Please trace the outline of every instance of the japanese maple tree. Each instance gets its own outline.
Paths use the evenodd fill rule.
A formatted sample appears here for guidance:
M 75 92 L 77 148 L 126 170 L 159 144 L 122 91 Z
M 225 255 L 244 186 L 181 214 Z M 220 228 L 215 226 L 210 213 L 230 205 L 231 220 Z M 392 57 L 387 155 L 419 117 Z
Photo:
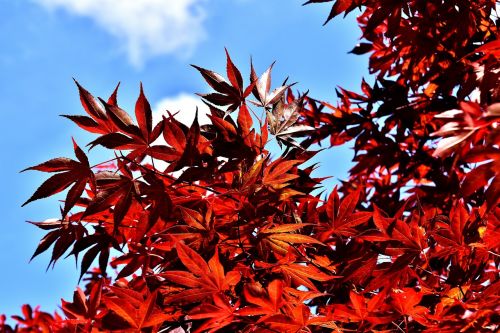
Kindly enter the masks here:
M 141 86 L 133 117 L 118 106 L 118 87 L 108 100 L 97 99 L 76 82 L 86 115 L 64 115 L 79 127 L 96 135 L 87 153 L 73 140 L 75 158 L 55 158 L 27 169 L 52 173 L 25 203 L 48 197 L 67 189 L 59 220 L 32 223 L 46 232 L 32 257 L 52 248 L 50 265 L 65 255 L 78 258 L 85 286 L 76 290 L 72 300 L 62 300 L 62 313 L 53 315 L 25 305 L 15 327 L 5 324 L 5 316 L 0 318 L 2 332 L 350 332 L 498 332 L 500 320 L 500 84 L 500 44 L 495 0 L 311 0 L 306 3 L 331 3 L 328 19 L 357 10 L 362 41 L 350 52 L 368 55 L 372 84 L 362 79 L 358 93 L 338 87 L 338 103 L 333 105 L 292 90 L 292 83 L 272 84 L 272 65 L 259 76 L 251 64 L 247 81 L 227 53 L 226 76 L 194 65 L 212 90 L 200 96 L 210 109 L 210 124 L 200 125 L 196 117 L 189 127 L 180 122 L 168 110 L 160 121 L 154 124 L 151 107 Z M 336 188 L 325 189 L 309 162 L 321 146 L 354 145 L 354 163 L 346 180 Z M 110 149 L 112 160 L 91 166 L 87 157 L 95 145 Z M 282 149 L 273 155 L 268 149 L 275 140 Z

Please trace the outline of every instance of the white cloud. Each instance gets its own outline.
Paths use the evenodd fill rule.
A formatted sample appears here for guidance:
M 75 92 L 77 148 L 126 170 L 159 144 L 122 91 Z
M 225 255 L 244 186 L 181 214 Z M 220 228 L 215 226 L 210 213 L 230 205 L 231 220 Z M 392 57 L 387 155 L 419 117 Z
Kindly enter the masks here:
M 156 124 L 161 120 L 163 115 L 168 116 L 167 109 L 171 114 L 175 114 L 175 118 L 180 122 L 188 126 L 192 124 L 198 107 L 198 120 L 201 125 L 210 123 L 211 121 L 207 116 L 210 112 L 208 107 L 197 97 L 186 93 L 180 93 L 179 95 L 164 98 L 154 105 L 153 110 L 153 123 Z M 168 165 L 165 161 L 154 159 L 153 163 L 157 169 L 162 171 L 166 169 Z M 154 144 L 162 145 L 167 144 L 161 135 L 155 142 Z M 171 176 L 179 177 L 182 171 L 173 172 Z
M 123 43 L 131 63 L 140 68 L 145 61 L 152 57 L 167 54 L 188 55 L 200 41 L 204 39 L 206 34 L 203 25 L 205 17 L 204 4 L 207 0 L 33 0 L 51 10 L 62 9 L 71 14 L 90 18 L 103 29 L 117 38 Z
M 210 123 L 211 122 L 207 115 L 210 114 L 209 108 L 197 97 L 193 95 L 185 93 L 181 93 L 171 97 L 167 97 L 159 101 L 154 108 L 153 119 L 155 123 L 160 121 L 162 115 L 168 116 L 167 110 L 172 114 L 179 112 L 174 116 L 178 121 L 188 126 L 192 124 L 196 112 L 196 108 L 198 108 L 198 120 L 201 125 Z

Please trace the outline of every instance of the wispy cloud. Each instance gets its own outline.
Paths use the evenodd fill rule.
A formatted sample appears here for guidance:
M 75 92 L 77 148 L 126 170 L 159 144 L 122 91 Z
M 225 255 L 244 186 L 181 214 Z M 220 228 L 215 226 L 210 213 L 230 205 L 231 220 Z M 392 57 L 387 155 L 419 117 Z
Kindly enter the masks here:
M 188 126 L 192 125 L 197 108 L 198 110 L 198 120 L 201 125 L 210 123 L 210 120 L 207 115 L 210 112 L 208 107 L 200 99 L 193 95 L 185 93 L 177 94 L 179 95 L 167 97 L 161 100 L 154 106 L 153 119 L 155 123 L 161 120 L 162 115 L 168 116 L 167 109 L 171 114 L 175 114 L 175 118 L 180 122 Z
M 124 45 L 130 61 L 135 67 L 140 67 L 149 59 L 156 56 L 168 54 L 189 55 L 197 44 L 205 38 L 206 34 L 203 26 L 205 15 L 204 5 L 207 0 L 33 0 L 51 10 L 58 9 L 64 10 L 71 14 L 90 18 L 103 29 L 120 40 Z
M 192 125 L 197 109 L 198 111 L 198 120 L 201 125 L 210 123 L 210 119 L 206 116 L 210 112 L 208 107 L 197 97 L 186 93 L 179 93 L 178 95 L 166 97 L 162 99 L 153 106 L 153 123 L 156 124 L 162 119 L 162 116 L 168 116 L 167 109 L 180 122 L 188 126 Z M 154 159 L 153 163 L 158 170 L 165 170 L 169 164 L 164 161 Z M 161 135 L 155 142 L 155 144 L 167 144 Z M 174 176 L 178 177 L 183 173 L 180 170 L 171 174 Z

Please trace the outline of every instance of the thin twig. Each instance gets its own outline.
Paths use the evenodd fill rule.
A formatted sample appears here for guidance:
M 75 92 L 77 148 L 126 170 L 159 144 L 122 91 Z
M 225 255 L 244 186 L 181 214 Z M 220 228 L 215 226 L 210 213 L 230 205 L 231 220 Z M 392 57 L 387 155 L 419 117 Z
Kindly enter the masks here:
M 405 332 L 396 322 L 392 321 L 392 325 L 393 323 L 397 328 L 398 330 L 404 333 Z
M 416 268 L 421 270 L 438 278 L 443 281 L 446 281 L 447 279 L 440 276 L 435 273 L 425 269 L 420 266 L 416 265 L 412 268 Z M 410 267 L 412 266 L 410 265 L 409 265 Z
M 106 163 L 108 163 L 116 160 L 120 157 L 117 157 L 113 158 L 109 160 L 102 162 L 96 164 L 92 166 L 90 166 L 91 169 Z

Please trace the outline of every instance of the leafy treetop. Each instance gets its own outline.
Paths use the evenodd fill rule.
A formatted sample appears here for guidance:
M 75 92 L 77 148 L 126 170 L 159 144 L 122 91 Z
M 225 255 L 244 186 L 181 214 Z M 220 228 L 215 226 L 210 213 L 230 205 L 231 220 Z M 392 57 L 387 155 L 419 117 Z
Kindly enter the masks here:
M 369 68 L 375 79 L 372 85 L 362 79 L 360 93 L 338 88 L 337 106 L 291 91 L 291 84 L 273 85 L 271 79 L 272 65 L 259 77 L 252 66 L 247 84 L 227 52 L 226 77 L 195 65 L 213 91 L 200 96 L 209 107 L 211 124 L 200 126 L 196 118 L 188 127 L 168 112 L 158 123 L 153 123 L 151 107 L 141 87 L 134 118 L 118 106 L 116 89 L 108 100 L 96 99 L 77 82 L 81 100 L 87 115 L 64 115 L 83 129 L 98 135 L 88 147 L 102 146 L 114 152 L 114 159 L 92 166 L 78 143 L 73 142 L 76 159 L 56 158 L 27 169 L 53 173 L 26 203 L 69 189 L 58 221 L 32 223 L 47 231 L 35 251 L 34 257 L 52 247 L 51 265 L 64 255 L 80 257 L 80 276 L 87 284 L 76 291 L 71 301 L 62 300 L 62 315 L 52 315 L 25 305 L 15 327 L 5 324 L 5 317 L 0 317 L 0 328 L 6 332 L 257 332 L 497 332 L 499 318 L 500 160 L 499 102 L 500 52 L 494 0 L 393 0 L 311 0 L 306 3 L 334 2 L 328 19 L 360 9 L 358 20 L 363 41 L 350 52 L 370 55 Z M 355 162 L 348 179 L 325 195 L 317 194 L 323 180 L 312 176 L 315 166 L 306 164 L 317 152 L 316 144 L 334 146 L 354 142 Z M 283 146 L 280 155 L 273 158 L 268 150 L 273 139 Z

